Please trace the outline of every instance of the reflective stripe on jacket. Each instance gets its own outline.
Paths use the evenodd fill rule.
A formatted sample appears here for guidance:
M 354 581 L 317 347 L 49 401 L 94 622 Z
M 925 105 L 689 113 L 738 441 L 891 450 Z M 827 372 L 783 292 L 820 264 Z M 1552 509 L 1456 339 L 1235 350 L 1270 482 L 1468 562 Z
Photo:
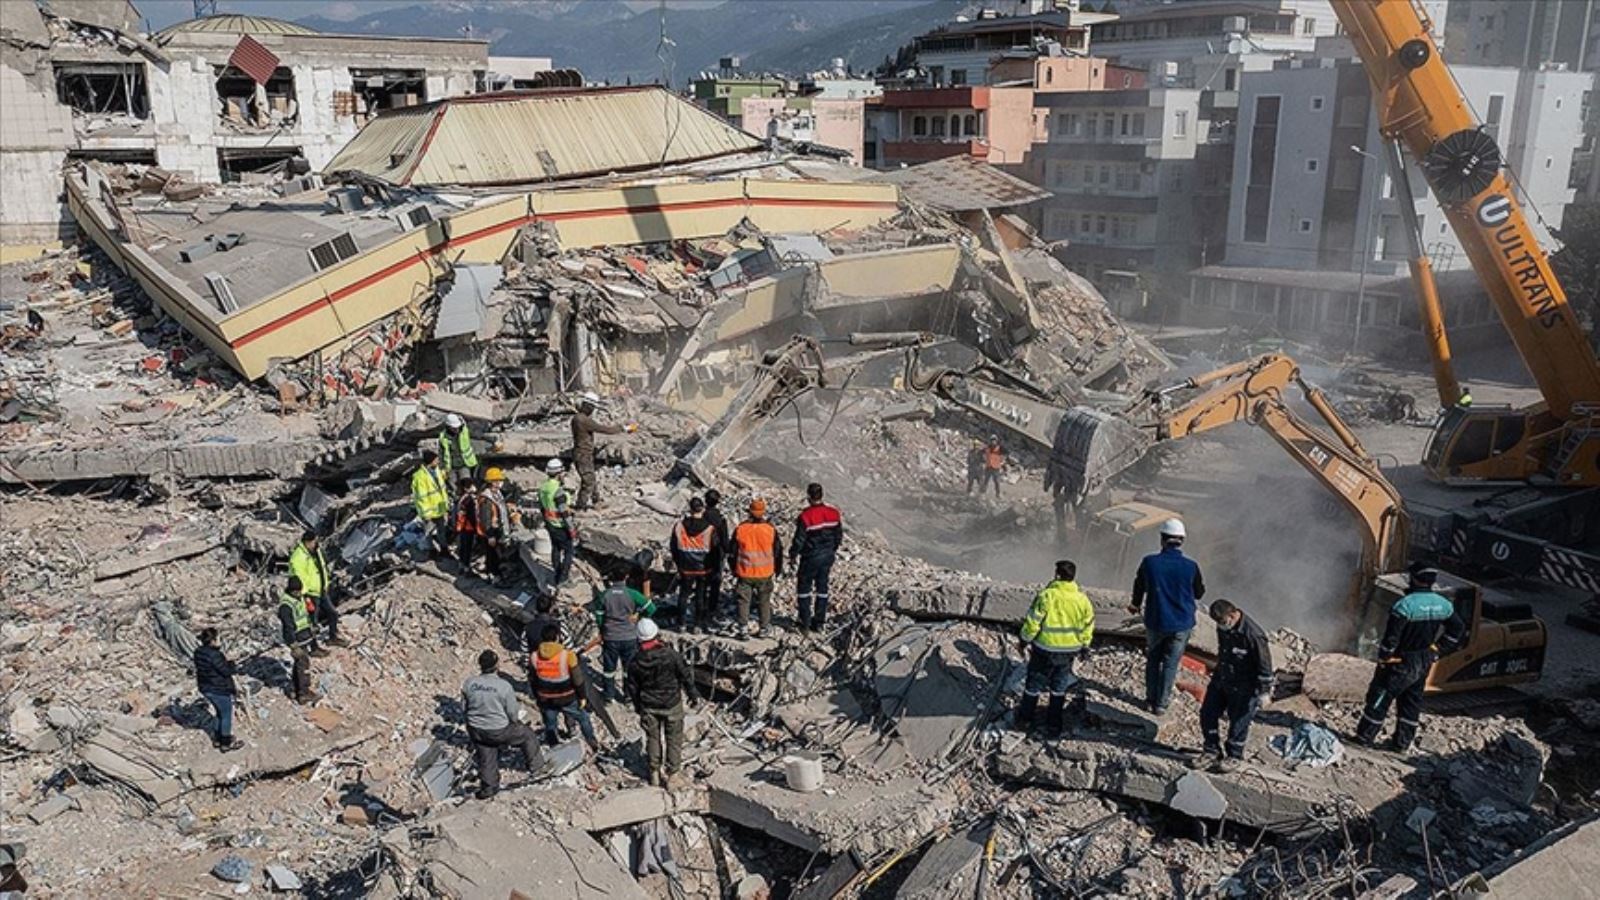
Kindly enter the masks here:
M 735 529 L 733 540 L 736 550 L 734 565 L 734 574 L 736 578 L 753 579 L 769 578 L 775 576 L 777 537 L 776 528 L 766 521 L 745 521 Z
M 280 597 L 280 608 L 287 608 L 291 617 L 295 633 L 293 643 L 300 643 L 312 640 L 314 629 L 313 623 L 305 601 L 284 592 Z
M 450 504 L 443 474 L 424 465 L 419 467 L 413 475 L 411 487 L 414 505 L 418 517 L 426 521 L 441 520 L 448 516 Z
M 556 706 L 566 705 L 576 700 L 577 695 L 572 676 L 572 668 L 576 664 L 574 655 L 563 647 L 552 656 L 546 656 L 542 647 L 534 659 L 535 678 L 534 693 L 539 703 Z
M 441 466 L 447 470 L 459 468 L 475 468 L 478 461 L 471 440 L 470 429 L 465 424 L 453 439 L 448 429 L 441 431 L 439 438 Z
M 539 491 L 539 501 L 545 524 L 549 528 L 556 530 L 569 529 L 571 525 L 568 515 L 568 499 L 561 481 L 557 478 L 551 477 L 541 484 Z
M 1038 593 L 1022 625 L 1020 634 L 1023 639 L 1046 651 L 1066 652 L 1077 651 L 1089 646 L 1093 638 L 1094 610 L 1088 596 L 1072 581 L 1055 580 Z
M 697 522 L 702 525 L 702 530 L 694 534 L 690 534 L 685 521 L 681 520 L 674 526 L 673 547 L 680 574 L 687 576 L 701 576 L 709 573 L 708 560 L 714 544 L 715 529 L 702 519 Z
M 320 548 L 313 554 L 307 550 L 303 543 L 298 543 L 292 551 L 288 564 L 291 573 L 299 579 L 305 596 L 310 599 L 322 597 L 327 586 L 327 566 Z

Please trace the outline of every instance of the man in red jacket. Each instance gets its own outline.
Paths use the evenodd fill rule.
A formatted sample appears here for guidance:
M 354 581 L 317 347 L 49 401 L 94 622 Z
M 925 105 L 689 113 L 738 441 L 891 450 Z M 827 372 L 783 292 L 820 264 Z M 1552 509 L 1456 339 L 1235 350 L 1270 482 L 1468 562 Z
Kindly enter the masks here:
M 797 598 L 798 626 L 803 631 L 815 631 L 823 628 L 829 603 L 829 579 L 843 532 L 840 510 L 823 501 L 823 487 L 815 482 L 807 487 L 808 505 L 798 517 L 790 552 L 791 558 L 797 560 Z

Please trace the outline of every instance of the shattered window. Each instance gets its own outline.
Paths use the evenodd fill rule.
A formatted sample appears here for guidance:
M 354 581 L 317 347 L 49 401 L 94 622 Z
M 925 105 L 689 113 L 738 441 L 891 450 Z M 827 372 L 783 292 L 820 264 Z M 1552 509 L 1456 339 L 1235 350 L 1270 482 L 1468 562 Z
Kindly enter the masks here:
M 384 110 L 412 106 L 427 102 L 425 71 L 420 69 L 361 69 L 351 68 L 350 72 L 353 90 L 356 100 L 354 112 L 358 120 L 364 120 Z
M 136 63 L 58 63 L 55 67 L 57 99 L 72 109 L 75 114 L 105 117 L 121 116 L 143 119 L 149 116 L 149 98 L 144 65 Z
M 223 123 L 239 131 L 272 130 L 297 121 L 298 113 L 294 79 L 291 71 L 284 67 L 277 67 L 265 85 L 258 85 L 253 78 L 233 66 L 216 67 L 216 94 L 218 101 L 217 115 Z

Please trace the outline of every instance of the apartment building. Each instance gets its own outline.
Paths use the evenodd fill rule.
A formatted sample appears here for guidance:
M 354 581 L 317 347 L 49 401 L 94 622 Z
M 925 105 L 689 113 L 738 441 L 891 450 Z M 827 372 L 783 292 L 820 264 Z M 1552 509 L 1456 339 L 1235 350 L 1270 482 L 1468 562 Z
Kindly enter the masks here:
M 1116 15 L 1091 12 L 1037 0 L 1008 10 L 987 6 L 974 18 L 962 17 L 915 39 L 912 46 L 916 66 L 925 73 L 926 82 L 935 86 L 979 85 L 992 83 L 990 67 L 1007 52 L 1015 50 L 1033 51 L 1043 45 L 1053 45 L 1068 55 L 1087 56 L 1090 52 L 1090 28 L 1116 19 Z
M 912 88 L 887 91 L 868 107 L 870 120 L 864 134 L 864 158 L 867 165 L 879 168 L 894 168 L 963 154 L 999 166 L 1022 166 L 1034 139 L 1034 90 L 1030 87 L 975 86 Z
M 1451 64 L 1516 67 L 1529 69 L 1560 64 L 1573 71 L 1594 69 L 1596 30 L 1600 28 L 1600 0 L 1451 0 L 1446 21 L 1445 55 Z

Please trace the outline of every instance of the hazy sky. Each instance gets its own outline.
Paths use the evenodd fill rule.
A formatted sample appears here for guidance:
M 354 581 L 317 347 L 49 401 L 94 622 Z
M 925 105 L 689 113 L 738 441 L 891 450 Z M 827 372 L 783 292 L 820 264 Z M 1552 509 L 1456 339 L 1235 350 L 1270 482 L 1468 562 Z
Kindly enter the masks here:
M 319 15 L 334 19 L 351 19 L 363 14 L 382 9 L 431 3 L 446 3 L 450 0 L 219 0 L 219 12 L 258 15 L 291 20 L 312 15 Z M 192 0 L 133 0 L 134 4 L 147 19 L 152 30 L 158 30 L 193 17 Z M 669 6 L 701 6 L 714 5 L 722 0 L 669 0 Z M 639 9 L 656 6 L 655 0 L 625 0 L 629 5 Z

